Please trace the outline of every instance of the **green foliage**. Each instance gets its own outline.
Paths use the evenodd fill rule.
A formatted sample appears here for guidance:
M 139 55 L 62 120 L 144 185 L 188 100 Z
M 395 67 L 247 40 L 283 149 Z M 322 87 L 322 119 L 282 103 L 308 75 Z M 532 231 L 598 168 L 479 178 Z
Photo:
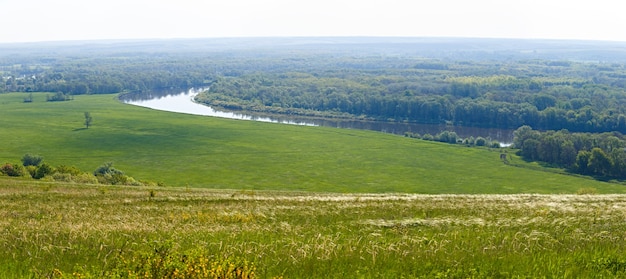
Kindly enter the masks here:
M 247 279 L 256 278 L 254 264 L 250 263 L 245 260 L 237 259 L 219 259 L 194 251 L 189 251 L 183 254 L 173 251 L 171 247 L 165 246 L 156 247 L 150 252 L 133 255 L 121 255 L 117 258 L 113 259 L 115 261 L 110 269 L 105 272 L 104 278 L 161 278 L 184 279 L 220 278 L 221 279 Z M 75 272 L 74 276 L 79 275 Z
M 599 272 L 604 272 L 608 271 L 611 274 L 615 276 L 619 275 L 623 276 L 626 275 L 626 259 L 614 257 L 607 258 L 599 258 L 595 259 L 588 264 L 591 268 L 596 270 Z
M 592 173 L 605 176 L 610 174 L 612 167 L 613 163 L 603 150 L 597 147 L 591 150 L 591 154 L 589 157 L 588 168 Z
M 23 166 L 39 166 L 43 161 L 43 157 L 39 155 L 25 154 L 21 159 Z
M 5 163 L 4 165 L 0 166 L 0 174 L 17 177 L 25 175 L 25 170 L 23 166 L 18 164 Z
M 47 97 L 47 101 L 50 102 L 67 101 L 72 100 L 72 97 L 69 95 L 67 95 L 62 92 L 57 92 L 56 94 L 52 96 L 48 95 Z M 32 98 L 31 99 L 32 101 Z
M 510 62 L 510 75 L 498 74 L 503 70 L 488 63 L 461 61 L 448 61 L 446 65 L 454 65 L 444 70 L 448 75 L 457 77 L 441 78 L 441 69 L 432 70 L 424 69 L 416 76 L 415 69 L 390 58 L 378 61 L 384 69 L 369 65 L 368 70 L 363 69 L 373 58 L 366 58 L 340 73 L 336 71 L 343 58 L 336 58 L 330 65 L 322 64 L 305 69 L 282 71 L 253 71 L 241 75 L 217 77 L 209 90 L 197 96 L 196 100 L 210 105 L 233 110 L 243 110 L 275 113 L 358 118 L 426 123 L 452 123 L 457 125 L 504 128 L 516 128 L 523 125 L 529 125 L 541 129 L 553 129 L 562 128 L 574 131 L 598 132 L 615 131 L 626 133 L 626 95 L 625 86 L 617 86 L 614 78 L 602 79 L 604 83 L 598 84 L 599 79 L 589 80 L 589 76 L 598 75 L 596 67 L 582 64 L 569 65 L 577 71 L 558 70 L 553 72 L 546 69 L 551 67 L 540 60 L 534 63 Z M 532 76 L 524 72 L 546 72 L 546 77 Z M 267 63 L 279 63 L 274 60 Z
M 124 174 L 121 170 L 114 168 L 112 162 L 107 162 L 97 168 L 94 172 L 94 174 L 100 184 L 121 185 L 140 186 L 144 184 L 138 181 L 133 178 Z
M 46 163 L 43 163 L 37 167 L 32 177 L 36 179 L 40 179 L 47 175 L 50 175 L 54 173 L 55 171 L 53 167 Z
M 520 154 L 526 159 L 546 162 L 558 166 L 565 167 L 578 174 L 591 175 L 606 178 L 617 178 L 622 179 L 626 178 L 626 138 L 617 132 L 600 134 L 580 133 L 571 133 L 566 130 L 538 132 L 527 126 L 523 126 L 515 131 L 514 145 L 520 148 Z
M 440 42 L 425 43 L 420 40 L 410 43 L 367 42 L 369 39 L 352 39 L 353 43 L 321 45 L 289 44 L 289 52 L 264 46 L 256 49 L 246 40 L 244 48 L 231 47 L 233 42 L 226 43 L 186 41 L 184 51 L 177 43 L 160 42 L 158 46 L 129 52 L 127 45 L 112 44 L 104 50 L 98 46 L 80 51 L 76 48 L 40 47 L 55 49 L 55 60 L 41 56 L 31 48 L 20 49 L 21 55 L 0 55 L 0 66 L 4 75 L 1 91 L 38 92 L 58 92 L 49 100 L 65 100 L 78 95 L 144 91 L 167 88 L 211 87 L 209 91 L 196 97 L 199 101 L 226 108 L 277 113 L 431 123 L 451 123 L 456 125 L 511 128 L 527 125 L 543 130 L 567 129 L 578 132 L 598 132 L 619 131 L 626 134 L 626 70 L 623 56 L 615 46 L 597 42 L 585 51 L 572 51 L 567 42 L 548 46 L 556 51 L 539 54 L 520 51 L 520 46 L 537 42 L 500 42 L 486 41 L 455 44 L 440 49 Z M 482 44 L 485 51 L 473 49 L 469 52 L 464 46 Z M 19 101 L 34 99 L 22 96 Z
M 475 140 L 475 145 L 478 146 L 486 146 L 487 144 L 487 140 L 482 137 L 477 137 Z
M 94 171 L 94 175 L 98 176 L 99 175 L 123 175 L 124 173 L 120 170 L 117 169 L 113 167 L 113 163 L 111 162 L 106 162 L 100 166 Z
M 66 174 L 75 175 L 73 176 L 79 175 L 83 173 L 84 172 L 74 166 L 60 165 L 56 167 L 56 172 Z

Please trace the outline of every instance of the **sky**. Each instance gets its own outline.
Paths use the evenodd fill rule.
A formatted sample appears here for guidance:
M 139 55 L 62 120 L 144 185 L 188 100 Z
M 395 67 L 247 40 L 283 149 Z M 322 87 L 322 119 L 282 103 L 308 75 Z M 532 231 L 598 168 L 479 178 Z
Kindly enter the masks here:
M 118 0 L 0 0 L 0 43 L 78 40 L 178 38 L 317 36 L 381 36 L 428 37 L 528 38 L 626 41 L 623 18 L 624 12 L 622 2 L 614 0 L 581 1 L 577 0 L 388 0 L 381 1 L 357 0 Z

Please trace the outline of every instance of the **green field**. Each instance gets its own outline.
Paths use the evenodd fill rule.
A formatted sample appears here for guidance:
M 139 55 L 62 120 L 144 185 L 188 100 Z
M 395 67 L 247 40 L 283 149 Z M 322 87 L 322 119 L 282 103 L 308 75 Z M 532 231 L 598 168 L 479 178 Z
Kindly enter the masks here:
M 419 140 L 375 132 L 332 128 L 297 126 L 223 119 L 162 112 L 124 104 L 116 100 L 116 95 L 87 95 L 75 96 L 75 100 L 64 102 L 45 102 L 46 93 L 34 94 L 34 103 L 22 103 L 26 93 L 0 94 L 0 161 L 17 163 L 25 153 L 41 155 L 51 165 L 73 165 L 89 173 L 105 162 L 113 162 L 115 167 L 138 179 L 160 182 L 172 186 L 231 189 L 266 190 L 296 190 L 320 192 L 371 192 L 444 193 L 574 193 L 584 188 L 595 188 L 598 193 L 623 193 L 626 188 L 622 184 L 607 183 L 564 174 L 522 161 L 508 149 L 511 165 L 504 165 L 499 158 L 501 150 L 473 148 Z M 93 117 L 93 126 L 88 129 L 83 128 L 84 112 L 90 112 Z
M 255 273 L 255 278 L 455 278 L 624 278 L 626 274 L 626 258 L 623 252 L 626 248 L 625 195 L 434 195 L 400 194 L 323 194 L 296 192 L 216 190 L 185 188 L 157 188 L 102 186 L 81 186 L 0 179 L 0 278 L 174 278 L 225 278 L 236 270 Z M 231 266 L 230 274 L 219 271 Z
M 618 278 L 626 276 L 625 233 L 626 198 L 623 184 L 603 182 L 524 162 L 509 150 L 469 147 L 419 140 L 375 132 L 242 121 L 161 112 L 120 103 L 114 95 L 84 95 L 67 102 L 45 102 L 46 93 L 35 94 L 34 103 L 22 103 L 25 93 L 0 94 L 0 159 L 16 164 L 25 153 L 42 155 L 50 165 L 73 165 L 89 172 L 108 160 L 134 178 L 163 182 L 167 187 L 85 185 L 0 176 L 0 278 L 229 278 L 244 274 L 254 278 L 533 278 Z M 83 123 L 86 110 L 93 116 L 93 126 L 85 130 Z M 507 152 L 511 164 L 505 164 L 499 159 L 500 152 Z M 610 195 L 571 195 L 572 193 L 614 193 Z

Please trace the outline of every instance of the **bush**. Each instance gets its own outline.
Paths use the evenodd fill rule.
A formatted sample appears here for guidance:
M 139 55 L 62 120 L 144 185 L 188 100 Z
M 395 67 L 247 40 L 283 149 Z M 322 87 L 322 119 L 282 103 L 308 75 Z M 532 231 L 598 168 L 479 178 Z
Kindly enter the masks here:
M 16 177 L 21 176 L 23 176 L 25 173 L 24 167 L 18 164 L 5 163 L 4 165 L 0 166 L 0 173 L 4 175 Z
M 70 174 L 73 176 L 79 175 L 83 173 L 81 170 L 73 166 L 69 166 L 61 165 L 56 168 L 56 172 L 66 174 Z
M 136 181 L 135 180 L 125 175 L 118 173 L 114 174 L 105 174 L 103 175 L 99 174 L 95 176 L 100 184 L 123 185 L 132 185 L 128 183 L 133 183 Z
M 94 171 L 94 175 L 98 176 L 101 175 L 117 175 L 115 174 L 123 175 L 123 172 L 120 170 L 113 168 L 113 163 L 111 162 L 107 162 L 100 166 Z
M 81 174 L 73 176 L 72 177 L 72 181 L 76 183 L 87 184 L 98 184 L 98 182 L 99 182 L 97 177 L 91 174 L 85 173 L 81 173 Z
M 22 159 L 23 166 L 39 166 L 43 161 L 43 157 L 38 155 L 26 154 L 25 154 Z
M 40 165 L 42 166 L 37 167 L 37 168 L 33 176 L 32 177 L 36 179 L 40 179 L 47 175 L 50 175 L 54 173 L 54 169 L 49 165 L 46 163 L 44 163 Z
M 475 145 L 478 146 L 485 146 L 487 144 L 487 140 L 482 137 L 477 137 L 475 140 Z

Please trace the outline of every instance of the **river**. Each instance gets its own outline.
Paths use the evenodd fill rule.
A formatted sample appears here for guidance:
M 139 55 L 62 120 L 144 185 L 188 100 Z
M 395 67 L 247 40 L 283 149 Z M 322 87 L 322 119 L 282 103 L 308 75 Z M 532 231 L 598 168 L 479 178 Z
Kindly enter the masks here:
M 159 110 L 181 113 L 244 120 L 268 122 L 294 125 L 321 126 L 351 129 L 371 130 L 388 133 L 403 135 L 407 132 L 435 135 L 443 131 L 454 131 L 459 137 L 464 138 L 472 136 L 488 138 L 499 142 L 503 145 L 510 145 L 513 140 L 513 130 L 470 127 L 443 125 L 371 121 L 307 117 L 276 115 L 271 116 L 260 114 L 236 112 L 220 110 L 194 102 L 193 97 L 204 89 L 192 89 L 186 91 L 176 90 L 164 90 L 147 92 L 129 93 L 120 96 L 121 101 L 128 104 Z

